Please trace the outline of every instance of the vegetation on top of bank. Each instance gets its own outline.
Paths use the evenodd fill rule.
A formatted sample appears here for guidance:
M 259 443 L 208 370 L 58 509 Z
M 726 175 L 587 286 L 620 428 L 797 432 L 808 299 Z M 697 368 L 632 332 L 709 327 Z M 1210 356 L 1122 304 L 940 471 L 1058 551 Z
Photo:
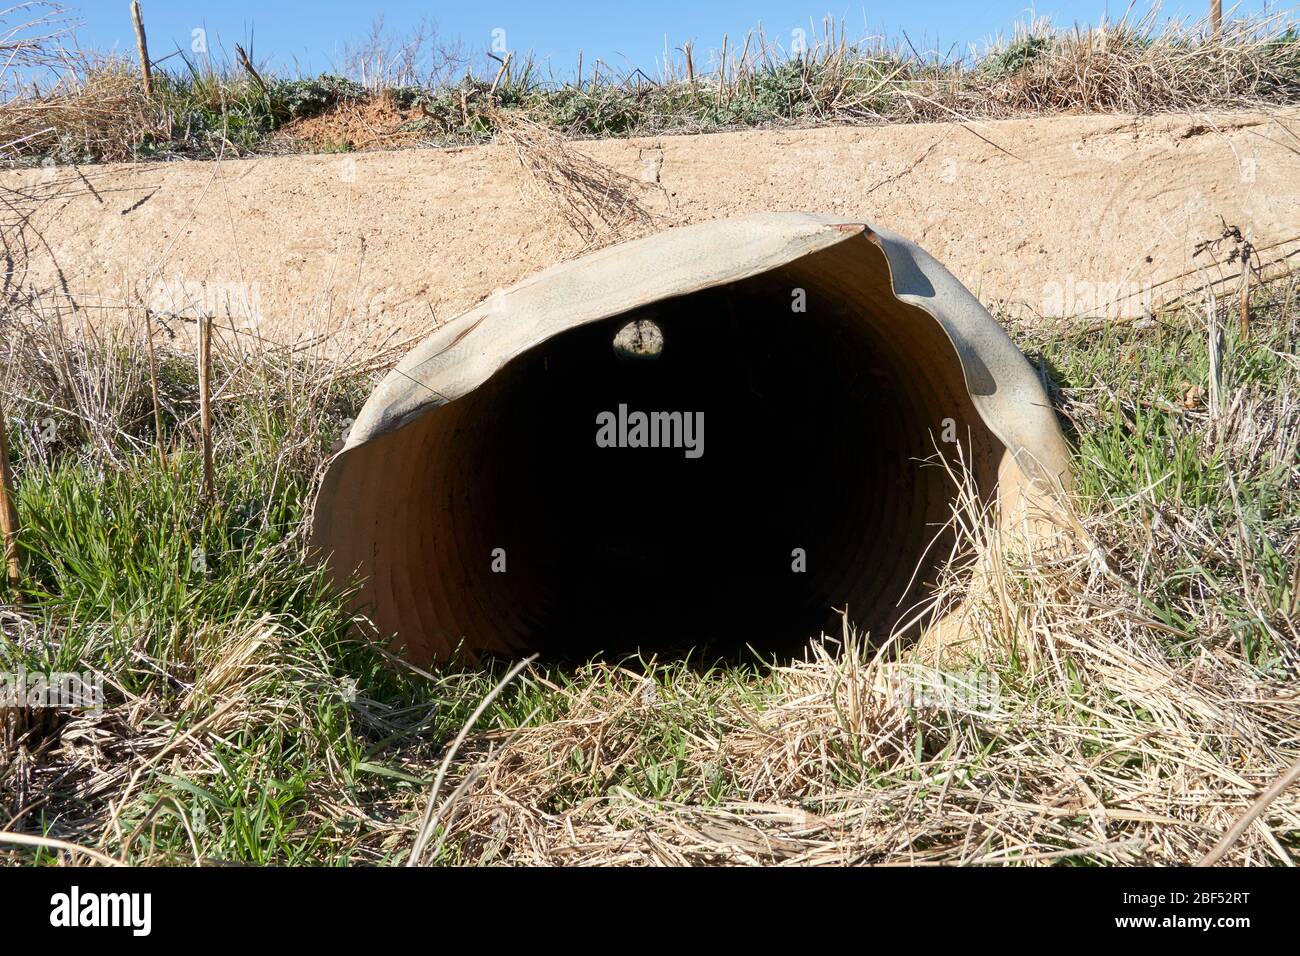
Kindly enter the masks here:
M 9 163 L 81 163 L 178 157 L 205 158 L 269 152 L 340 151 L 402 145 L 451 146 L 488 142 L 512 113 L 566 136 L 582 138 L 703 132 L 741 128 L 983 119 L 1062 113 L 1148 113 L 1278 106 L 1300 103 L 1300 32 L 1284 14 L 1229 20 L 1219 25 L 1162 20 L 1158 10 L 1091 28 L 1059 30 L 1043 19 L 1015 26 L 1010 36 L 964 54 L 916 49 L 908 39 L 852 38 L 832 19 L 775 39 L 760 28 L 707 50 L 688 42 L 665 54 L 653 77 L 642 69 L 581 61 L 557 79 L 554 65 L 519 51 L 473 56 L 425 26 L 400 39 L 377 27 L 366 41 L 348 49 L 334 72 L 315 76 L 280 75 L 265 62 L 257 65 L 236 43 L 234 55 L 184 49 L 151 55 L 152 96 L 145 95 L 136 59 L 79 49 L 68 24 L 50 4 L 25 4 L 8 14 L 11 21 L 46 12 L 32 24 L 0 23 L 0 80 L 8 89 L 0 111 L 0 144 Z

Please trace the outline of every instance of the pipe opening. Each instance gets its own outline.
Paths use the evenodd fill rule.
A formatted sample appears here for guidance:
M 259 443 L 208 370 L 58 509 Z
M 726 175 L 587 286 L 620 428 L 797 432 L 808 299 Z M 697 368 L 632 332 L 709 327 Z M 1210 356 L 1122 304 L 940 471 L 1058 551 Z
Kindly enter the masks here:
M 662 353 L 664 342 L 662 328 L 651 317 L 643 317 L 623 323 L 615 335 L 613 342 L 614 353 L 620 358 L 636 360 L 655 359 Z
M 929 464 L 945 432 L 959 437 L 981 493 L 992 494 L 1003 449 L 972 406 L 955 351 L 937 321 L 816 255 L 742 281 L 657 302 L 652 307 L 564 331 L 515 357 L 476 389 L 382 437 L 385 471 L 399 477 L 397 489 L 356 519 L 373 523 L 369 595 L 378 621 L 416 659 L 447 656 L 455 645 L 475 654 L 538 652 L 552 658 L 585 658 L 593 654 L 702 652 L 707 656 L 794 654 L 821 629 L 838 626 L 838 608 L 880 640 L 924 600 L 951 545 L 943 531 L 956 489 L 943 469 Z M 627 361 L 617 342 L 646 322 L 660 332 L 654 361 Z

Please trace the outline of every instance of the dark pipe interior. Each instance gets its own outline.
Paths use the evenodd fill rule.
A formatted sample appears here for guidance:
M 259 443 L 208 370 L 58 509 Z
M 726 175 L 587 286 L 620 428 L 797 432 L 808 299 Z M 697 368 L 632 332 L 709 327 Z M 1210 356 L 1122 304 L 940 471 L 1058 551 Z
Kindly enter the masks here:
M 538 650 L 549 657 L 586 657 L 594 653 L 672 653 L 697 648 L 712 656 L 790 654 L 834 620 L 837 607 L 880 638 L 923 597 L 947 545 L 941 540 L 926 554 L 948 513 L 952 482 L 939 468 L 923 465 L 946 416 L 983 447 L 991 440 L 969 403 L 951 347 L 934 320 L 898 322 L 898 314 L 864 310 L 859 297 L 818 286 L 817 274 L 769 274 L 746 282 L 661 302 L 650 309 L 565 332 L 520 356 L 478 389 L 444 409 L 446 438 L 424 440 L 425 478 L 445 507 L 431 506 L 413 520 L 455 522 L 455 529 L 434 529 L 431 539 L 454 540 L 456 571 L 428 571 L 424 587 L 460 589 L 457 629 L 468 647 Z M 597 414 L 617 411 L 621 403 L 631 411 L 703 412 L 703 455 L 689 459 L 682 448 L 603 448 L 596 445 Z M 629 319 L 650 317 L 663 332 L 663 352 L 654 360 L 630 360 L 614 353 L 613 337 Z M 808 286 L 806 312 L 792 311 L 792 286 Z M 490 570 L 497 548 L 505 551 L 505 573 Z M 795 548 L 806 554 L 806 570 L 795 570 Z M 431 551 L 411 554 L 414 562 L 439 560 Z M 992 481 L 990 464 L 979 477 L 982 487 Z

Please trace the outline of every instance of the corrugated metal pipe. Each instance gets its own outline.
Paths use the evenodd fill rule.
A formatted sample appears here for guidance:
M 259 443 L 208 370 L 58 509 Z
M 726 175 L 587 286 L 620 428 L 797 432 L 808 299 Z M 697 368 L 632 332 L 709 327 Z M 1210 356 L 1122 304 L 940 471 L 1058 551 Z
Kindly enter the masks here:
M 373 392 L 325 477 L 314 510 L 313 545 L 342 586 L 361 581 L 356 599 L 386 639 L 416 662 L 534 651 L 558 657 L 627 651 L 793 649 L 842 612 L 878 637 L 916 618 L 947 555 L 956 483 L 935 456 L 964 461 L 979 495 L 1021 505 L 1057 494 L 1069 484 L 1067 448 L 1037 373 L 971 293 L 922 249 L 886 230 L 815 214 L 772 213 L 679 228 L 560 264 L 497 294 L 437 330 L 407 356 Z

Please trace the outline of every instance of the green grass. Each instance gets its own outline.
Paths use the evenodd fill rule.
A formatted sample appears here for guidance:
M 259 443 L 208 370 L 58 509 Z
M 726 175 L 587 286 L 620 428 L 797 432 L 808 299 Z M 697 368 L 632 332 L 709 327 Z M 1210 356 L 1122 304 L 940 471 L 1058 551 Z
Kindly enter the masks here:
M 215 155 L 224 151 L 253 152 L 266 148 L 274 132 L 292 121 L 323 113 L 342 102 L 364 98 L 368 92 L 359 83 L 330 74 L 304 79 L 271 79 L 264 88 L 229 69 L 219 71 L 187 61 L 185 72 L 163 73 L 158 89 L 158 107 L 169 120 L 166 135 L 152 137 L 141 145 L 140 159 L 166 155 Z
M 1283 671 L 1275 624 L 1285 622 L 1299 607 L 1300 478 L 1296 468 L 1297 329 L 1294 318 L 1254 324 L 1244 340 L 1236 321 L 1223 322 L 1219 368 L 1223 410 L 1219 423 L 1209 417 L 1210 366 L 1207 330 L 1182 323 L 1143 331 L 1123 326 L 1075 339 L 1033 336 L 1058 385 L 1071 397 L 1069 427 L 1076 437 L 1078 489 L 1088 507 L 1108 514 L 1117 533 L 1110 545 L 1124 548 L 1136 530 L 1169 523 L 1174 515 L 1195 515 L 1212 537 L 1210 541 L 1180 540 L 1177 552 L 1148 549 L 1144 600 L 1162 622 L 1192 636 L 1205 617 L 1205 602 L 1212 602 L 1218 625 L 1234 636 L 1245 658 L 1258 667 Z M 1259 579 L 1251 607 L 1242 587 L 1243 569 Z
M 106 713 L 37 726 L 0 763 L 0 803 L 8 829 L 66 839 L 135 862 L 286 864 L 402 863 L 446 748 L 503 673 L 499 667 L 450 665 L 424 675 L 387 656 L 352 628 L 346 604 L 302 558 L 305 511 L 320 464 L 367 383 L 292 366 L 222 367 L 248 396 L 219 405 L 216 501 L 200 499 L 201 468 L 193 438 L 193 382 L 178 357 L 165 376 L 165 455 L 154 446 L 152 409 L 138 381 L 120 397 L 122 427 L 106 447 L 72 419 L 57 421 L 58 443 L 42 446 L 37 425 L 50 384 L 33 361 L 9 402 L 26 574 L 21 594 L 5 593 L 0 669 L 101 671 L 109 688 Z M 510 684 L 488 708 L 454 761 L 448 790 L 480 764 L 511 799 L 473 803 L 442 832 L 435 860 L 454 864 L 509 859 L 524 850 L 509 837 L 519 826 L 562 835 L 561 819 L 576 820 L 596 860 L 636 829 L 709 819 L 709 841 L 756 802 L 900 827 L 927 801 L 968 799 L 969 814 L 1010 814 L 988 799 L 1002 785 L 1031 800 L 1036 771 L 1047 789 L 1062 786 L 1056 765 L 1005 768 L 1070 731 L 1103 800 L 1125 779 L 1158 790 L 1178 769 L 1154 759 L 1141 732 L 1174 733 L 1142 694 L 1099 685 L 1093 661 L 1062 646 L 1061 683 L 1047 683 L 1021 650 L 987 659 L 1021 718 L 1008 724 L 912 714 L 892 723 L 858 710 L 849 669 L 860 651 L 775 671 L 761 662 L 710 669 L 679 661 L 537 665 Z M 1215 421 L 1207 406 L 1210 361 L 1203 316 L 1188 311 L 1149 328 L 1124 324 L 1095 334 L 1024 328 L 1013 333 L 1046 372 L 1072 442 L 1082 510 L 1119 569 L 1119 598 L 1163 625 L 1151 647 L 1162 666 L 1178 667 L 1205 650 L 1224 656 L 1253 681 L 1294 680 L 1295 623 L 1300 619 L 1300 478 L 1295 461 L 1300 409 L 1300 315 L 1284 283 L 1260 295 L 1249 339 L 1225 321 L 1219 386 L 1227 409 Z M 1087 812 L 1035 831 L 1042 845 L 1067 849 L 1097 843 Z M 913 854 L 967 845 L 961 833 L 940 828 L 910 844 Z M 0 849 L 0 857 L 50 864 L 54 850 Z M 1225 746 L 1212 725 L 1192 725 L 1208 754 Z M 1279 824 L 1279 839 L 1294 852 L 1298 836 Z M 799 822 L 780 832 L 786 842 L 804 839 Z M 110 353 L 82 359 L 92 367 L 119 360 Z

